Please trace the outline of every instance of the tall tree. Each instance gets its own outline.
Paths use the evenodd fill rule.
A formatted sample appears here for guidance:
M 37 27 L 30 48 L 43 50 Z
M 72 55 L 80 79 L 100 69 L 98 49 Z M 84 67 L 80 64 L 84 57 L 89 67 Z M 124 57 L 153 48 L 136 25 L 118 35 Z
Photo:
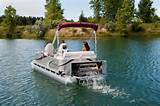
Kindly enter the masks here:
M 79 17 L 79 22 L 87 22 L 88 21 L 86 17 L 84 15 L 83 11 L 82 11 Z
M 149 0 L 141 0 L 139 4 L 138 3 L 139 10 L 138 15 L 142 20 L 142 21 L 147 23 L 152 22 L 153 17 L 154 19 L 155 13 L 155 8 L 152 7 L 153 1 Z
M 46 11 L 45 16 L 45 20 L 46 24 L 51 24 L 53 20 L 59 20 L 63 19 L 63 8 L 62 10 L 61 5 L 59 1 L 60 0 L 46 0 L 46 4 L 45 7 Z
M 90 0 L 90 6 L 92 10 L 93 8 L 94 14 L 94 15 L 97 21 L 99 21 L 101 16 L 102 8 L 102 0 Z
M 115 17 L 117 13 L 118 8 L 120 8 L 121 7 L 124 0 L 104 0 L 102 1 L 103 3 L 103 10 L 104 18 L 109 21 L 114 21 L 115 19 Z
M 131 21 L 134 16 L 134 1 L 132 0 L 124 0 L 121 8 L 118 9 L 116 16 L 116 25 L 119 27 L 126 27 L 127 24 L 131 22 Z
M 7 37 L 10 38 L 12 38 L 12 35 L 16 27 L 16 19 L 17 21 L 16 17 L 17 19 L 16 13 L 16 9 L 14 8 L 10 5 L 11 6 L 6 7 L 5 11 L 4 12 L 5 14 L 4 23 L 7 25 L 8 29 Z

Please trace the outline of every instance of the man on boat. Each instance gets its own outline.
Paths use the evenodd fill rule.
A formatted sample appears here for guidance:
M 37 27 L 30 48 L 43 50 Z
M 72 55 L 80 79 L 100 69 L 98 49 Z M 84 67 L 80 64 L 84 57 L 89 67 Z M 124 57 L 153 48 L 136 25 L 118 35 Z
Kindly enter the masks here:
M 62 42 L 59 47 L 58 52 L 61 54 L 65 53 L 63 52 L 68 52 L 67 45 L 63 39 Z

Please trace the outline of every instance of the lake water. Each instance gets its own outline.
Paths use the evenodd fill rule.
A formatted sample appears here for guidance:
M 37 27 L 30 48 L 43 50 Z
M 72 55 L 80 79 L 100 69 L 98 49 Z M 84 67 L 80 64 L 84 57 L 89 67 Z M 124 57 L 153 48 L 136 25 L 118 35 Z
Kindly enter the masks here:
M 84 87 L 76 85 L 74 86 L 67 86 L 63 85 L 40 74 L 36 72 L 31 70 L 30 62 L 34 58 L 36 53 L 42 50 L 46 43 L 45 41 L 41 40 L 0 40 L 0 106 L 58 106 L 122 106 L 160 106 L 160 38 L 145 38 L 141 39 L 131 38 L 99 38 L 98 41 L 98 58 L 107 60 L 107 72 L 106 83 L 100 87 L 99 86 L 91 88 L 92 87 Z M 69 43 L 75 47 L 79 47 L 77 42 L 74 44 L 75 40 L 70 40 Z

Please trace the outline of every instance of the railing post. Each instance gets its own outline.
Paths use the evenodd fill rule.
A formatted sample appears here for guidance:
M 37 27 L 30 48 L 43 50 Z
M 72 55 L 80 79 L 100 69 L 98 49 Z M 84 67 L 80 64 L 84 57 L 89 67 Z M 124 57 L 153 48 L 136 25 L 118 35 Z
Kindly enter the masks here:
M 96 31 L 93 32 L 95 39 L 95 53 L 97 53 L 97 42 Z

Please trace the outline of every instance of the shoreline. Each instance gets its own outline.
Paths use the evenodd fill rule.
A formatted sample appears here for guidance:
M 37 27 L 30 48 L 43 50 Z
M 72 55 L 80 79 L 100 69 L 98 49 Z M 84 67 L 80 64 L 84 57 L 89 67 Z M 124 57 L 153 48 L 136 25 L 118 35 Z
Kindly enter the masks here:
M 160 25 L 159 23 L 156 27 L 154 24 L 141 24 L 140 26 L 145 30 L 137 32 L 125 30 L 126 31 L 117 31 L 111 32 L 107 31 L 104 27 L 99 28 L 97 32 L 97 37 L 160 37 Z M 55 34 L 56 28 L 47 30 L 43 36 L 42 38 L 35 30 L 31 29 L 33 27 L 31 26 L 17 26 L 15 32 L 12 37 L 11 39 L 41 39 L 45 40 L 50 41 L 52 40 Z M 91 35 L 91 30 L 87 30 L 84 28 L 77 28 L 79 29 L 72 28 L 68 28 L 70 29 L 63 30 L 62 33 L 61 37 L 66 38 L 72 38 L 74 39 L 78 37 L 76 36 L 81 36 L 77 38 L 81 38 L 90 37 L 85 35 Z M 0 26 L 0 39 L 8 39 L 7 36 L 7 28 L 2 26 Z

